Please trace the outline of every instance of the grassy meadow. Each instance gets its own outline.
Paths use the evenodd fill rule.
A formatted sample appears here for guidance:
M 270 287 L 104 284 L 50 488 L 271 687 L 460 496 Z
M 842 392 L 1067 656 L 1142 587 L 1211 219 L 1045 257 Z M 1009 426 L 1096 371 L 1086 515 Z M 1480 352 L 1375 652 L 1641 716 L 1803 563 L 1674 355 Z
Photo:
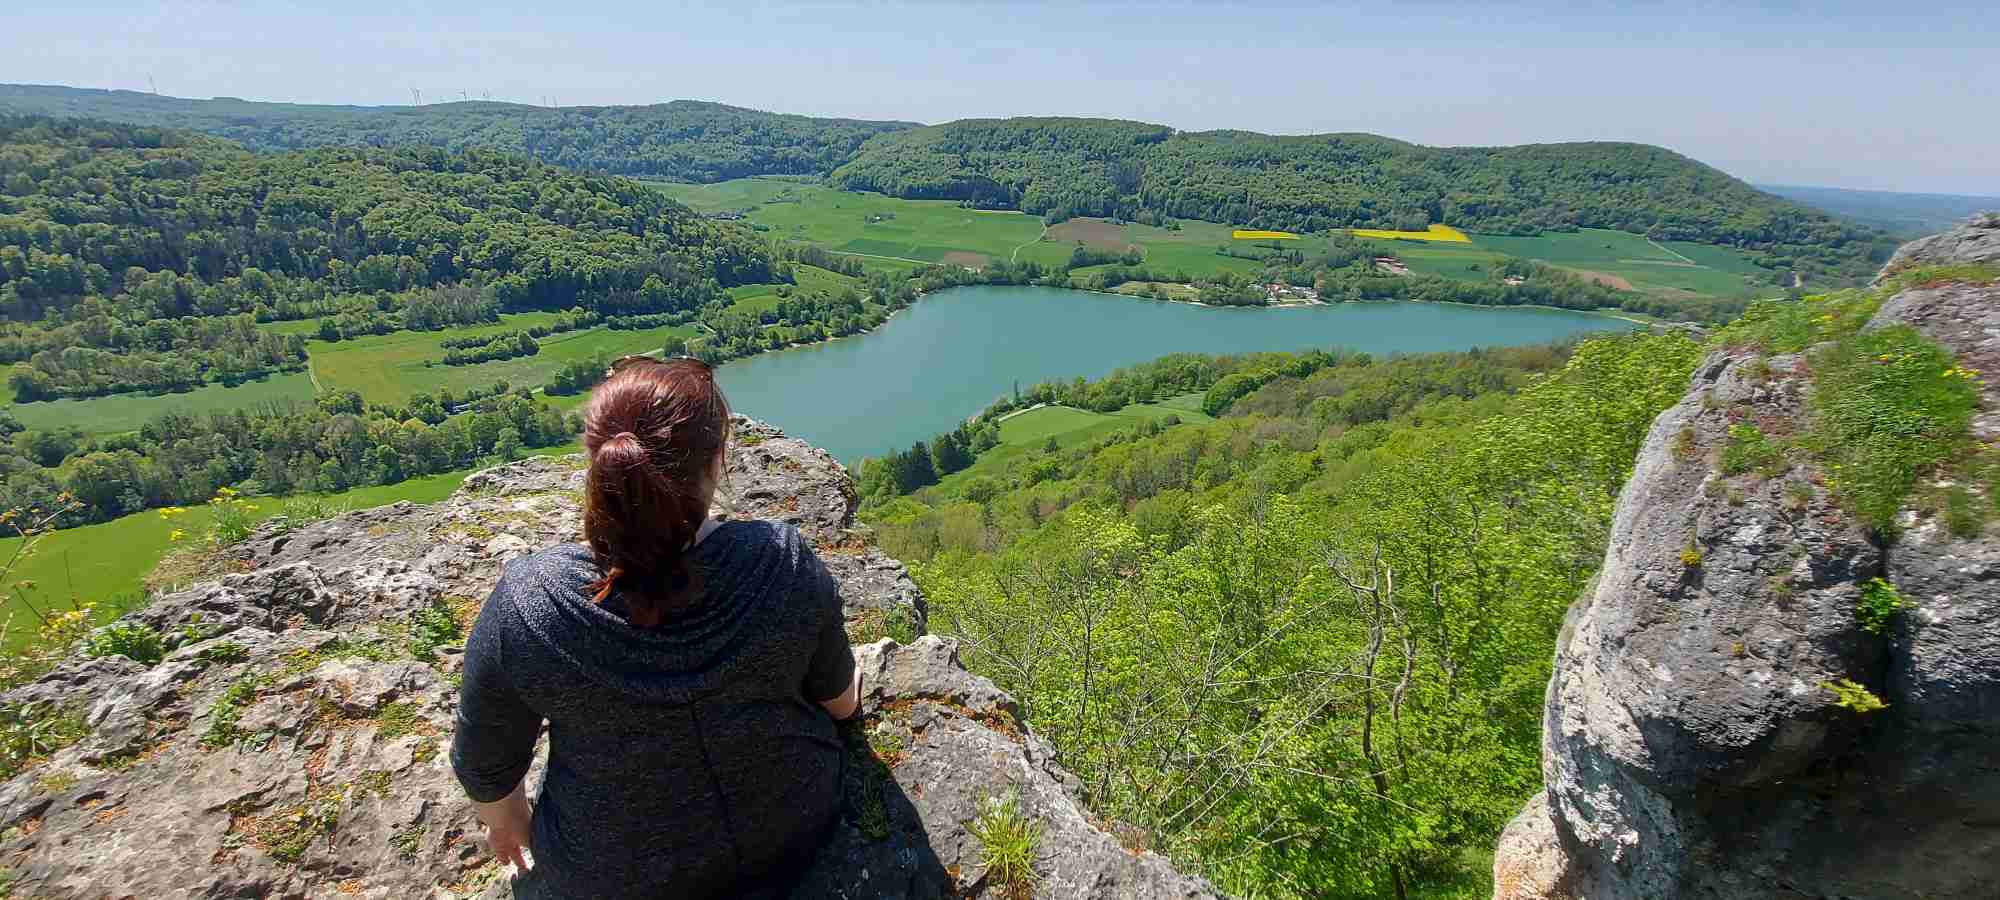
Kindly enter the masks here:
M 1731 248 L 1679 242 L 1663 245 L 1640 235 L 1600 229 L 1584 229 L 1571 233 L 1551 232 L 1532 237 L 1473 234 L 1464 243 L 1408 239 L 1379 242 L 1382 252 L 1397 256 L 1414 273 L 1477 281 L 1487 280 L 1493 267 L 1508 256 L 1536 260 L 1621 289 L 1663 295 L 1681 292 L 1729 298 L 1773 297 L 1781 290 L 1768 280 L 1768 273 Z
M 1078 245 L 1109 252 L 1140 251 L 1148 269 L 1197 279 L 1225 272 L 1254 273 L 1262 268 L 1257 261 L 1218 254 L 1217 247 L 1255 240 L 1286 240 L 1286 248 L 1309 252 L 1318 236 L 1236 229 L 1226 224 L 1183 220 L 1173 229 L 1087 218 L 1071 219 L 1043 229 L 1038 219 L 1016 213 L 967 210 L 950 201 L 905 201 L 876 194 L 839 191 L 797 179 L 751 178 L 706 185 L 656 184 L 662 191 L 698 210 L 741 212 L 772 235 L 858 256 L 866 267 L 912 267 L 932 261 L 976 266 L 1000 258 L 1052 266 L 1064 264 Z M 1351 235 L 1378 242 L 1382 253 L 1400 257 L 1413 273 L 1485 282 L 1495 265 L 1511 257 L 1537 260 L 1617 288 L 1665 296 L 1692 294 L 1737 298 L 1769 296 L 1777 292 L 1767 273 L 1730 248 L 1680 242 L 1656 243 L 1640 235 L 1597 229 L 1523 237 L 1468 233 L 1436 223 L 1423 231 L 1352 229 Z M 1085 267 L 1072 272 L 1086 277 L 1099 267 Z
M 1005 471 L 1009 462 L 1021 456 L 1039 452 L 1052 437 L 1061 448 L 1073 447 L 1147 420 L 1178 416 L 1182 422 L 1210 421 L 1210 417 L 1200 411 L 1203 394 L 1192 393 L 1153 403 L 1129 405 L 1113 413 L 1101 413 L 1064 406 L 1043 406 L 1013 414 L 1001 422 L 1001 441 L 999 445 L 979 455 L 973 465 L 944 479 L 948 485 L 983 475 L 997 475 Z
M 114 433 L 135 430 L 153 418 L 171 411 L 195 414 L 311 402 L 314 396 L 312 377 L 307 371 L 272 375 L 232 387 L 212 384 L 188 392 L 161 394 L 131 393 L 99 397 L 11 404 L 6 409 L 26 428 L 43 430 L 72 426 L 91 433 Z
M 447 387 L 455 391 L 505 381 L 514 386 L 537 385 L 562 364 L 576 359 L 658 350 L 669 335 L 688 337 L 696 333 L 692 326 L 672 326 L 641 330 L 614 330 L 603 326 L 541 337 L 538 355 L 459 366 L 443 365 L 441 340 L 454 336 L 493 333 L 540 324 L 554 317 L 553 313 L 534 312 L 504 315 L 498 324 L 431 332 L 400 332 L 335 342 L 309 341 L 307 347 L 315 377 L 322 390 L 355 390 L 370 404 L 401 403 L 413 394 Z
M 1039 218 L 1018 213 L 966 209 L 951 201 L 898 200 L 880 194 L 847 192 L 790 179 L 753 178 L 703 185 L 655 183 L 656 188 L 692 208 L 707 211 L 750 209 L 749 219 L 775 237 L 809 243 L 840 252 L 899 261 L 911 266 L 942 262 L 978 266 L 993 258 L 1007 258 L 1016 247 L 1036 241 L 1044 228 Z

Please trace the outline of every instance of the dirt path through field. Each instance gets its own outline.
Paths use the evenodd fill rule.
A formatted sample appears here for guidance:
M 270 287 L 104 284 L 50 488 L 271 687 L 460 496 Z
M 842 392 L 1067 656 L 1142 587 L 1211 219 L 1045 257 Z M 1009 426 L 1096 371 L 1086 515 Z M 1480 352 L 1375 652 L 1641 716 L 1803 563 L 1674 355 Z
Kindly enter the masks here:
M 1647 237 L 1647 241 L 1651 246 L 1680 260 L 1691 265 L 1700 265 L 1696 261 L 1662 245 Z
M 1046 223 L 1040 234 L 1036 239 L 1014 247 L 1009 259 L 1010 264 L 1017 262 L 1017 259 L 1019 250 L 1045 239 L 1049 231 L 1049 227 Z
M 833 250 L 832 252 L 843 255 L 911 262 L 926 266 L 933 265 L 932 261 L 903 257 L 864 253 L 844 250 Z

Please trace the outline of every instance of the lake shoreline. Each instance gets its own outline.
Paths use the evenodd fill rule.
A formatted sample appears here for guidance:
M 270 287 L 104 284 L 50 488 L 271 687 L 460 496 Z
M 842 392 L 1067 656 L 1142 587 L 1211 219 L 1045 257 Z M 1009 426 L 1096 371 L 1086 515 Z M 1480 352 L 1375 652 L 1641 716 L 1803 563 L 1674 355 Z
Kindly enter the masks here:
M 1508 310 L 1527 309 L 1587 315 L 1622 321 L 1646 328 L 1671 328 L 1686 324 L 1638 318 L 1622 312 L 1574 309 L 1538 304 L 1473 304 L 1450 301 L 1413 300 L 1293 301 L 1254 305 L 1228 305 L 1208 304 L 1197 301 L 1150 297 L 1113 291 L 1065 286 L 971 284 L 953 286 L 934 291 L 919 292 L 909 305 L 888 312 L 880 324 L 846 335 L 832 336 L 815 341 L 803 342 L 794 341 L 779 347 L 729 359 L 717 365 L 726 365 L 772 354 L 835 344 L 844 340 L 870 335 L 885 327 L 898 316 L 932 295 L 968 288 L 997 288 L 1032 287 L 1114 297 L 1126 300 L 1181 305 L 1214 310 L 1265 310 L 1331 308 L 1346 306 L 1393 306 L 1397 305 L 1444 306 L 1472 309 Z
M 1561 342 L 1584 334 L 1637 329 L 1640 324 L 1587 311 L 1544 309 L 1525 315 L 1473 305 L 1401 302 L 1312 304 L 1285 315 L 1214 315 L 1188 311 L 1203 304 L 1120 296 L 1090 301 L 1077 295 L 1113 293 L 1044 286 L 965 285 L 941 299 L 934 290 L 866 333 L 863 342 L 832 339 L 783 349 L 814 349 L 809 353 L 770 351 L 734 359 L 716 369 L 734 408 L 776 424 L 848 462 L 928 439 L 1019 386 L 1052 379 L 1101 378 L 1116 369 L 1175 353 L 1233 354 L 1335 347 L 1374 354 L 1423 353 Z

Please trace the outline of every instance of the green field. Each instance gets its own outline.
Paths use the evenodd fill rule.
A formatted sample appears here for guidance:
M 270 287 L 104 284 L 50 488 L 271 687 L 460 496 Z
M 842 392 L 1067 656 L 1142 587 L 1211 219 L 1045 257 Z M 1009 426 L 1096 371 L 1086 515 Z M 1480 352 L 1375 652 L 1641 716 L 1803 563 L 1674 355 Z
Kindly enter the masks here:
M 789 191 L 802 186 L 814 186 L 811 178 L 776 176 L 737 179 L 709 184 L 699 184 L 646 180 L 647 184 L 660 190 L 673 199 L 699 212 L 707 214 L 746 210 L 786 195 Z
M 1203 394 L 1192 393 L 1149 404 L 1134 404 L 1108 414 L 1061 406 L 1045 406 L 1013 414 L 1001 422 L 1001 444 L 979 455 L 973 466 L 945 478 L 947 485 L 982 475 L 1002 475 L 1011 461 L 1040 451 L 1052 436 L 1060 447 L 1073 447 L 1150 419 L 1162 419 L 1170 415 L 1178 416 L 1182 422 L 1210 421 L 1210 417 L 1199 411 Z
M 1054 267 L 1067 263 L 1080 239 L 1100 250 L 1140 249 L 1147 269 L 1199 279 L 1227 271 L 1248 274 L 1262 270 L 1258 261 L 1216 254 L 1218 245 L 1239 245 L 1231 225 L 1181 219 L 1175 229 L 1080 218 L 1043 230 L 1039 219 L 1015 213 L 967 210 L 951 202 L 901 200 L 871 193 L 844 192 L 794 179 L 751 178 L 704 185 L 655 183 L 660 190 L 698 210 L 746 212 L 748 219 L 774 236 L 859 255 L 865 267 L 908 267 L 937 262 L 971 265 L 1002 258 Z M 1764 271 L 1731 248 L 1676 242 L 1664 246 L 1638 234 L 1586 228 L 1574 233 L 1552 232 L 1533 237 L 1474 234 L 1467 243 L 1420 240 L 1376 240 L 1383 253 L 1399 256 L 1412 272 L 1469 281 L 1489 281 L 1494 266 L 1509 256 L 1536 260 L 1620 287 L 1663 296 L 1684 292 L 1739 299 L 1774 295 L 1778 290 Z M 1317 237 L 1308 235 L 1286 248 L 1310 252 Z M 1074 269 L 1073 275 L 1088 276 L 1097 267 Z
M 197 530 L 207 522 L 207 510 L 196 507 L 174 519 L 163 518 L 157 510 L 147 510 L 108 522 L 53 532 L 40 540 L 29 557 L 12 572 L 15 583 L 32 582 L 34 586 L 7 600 L 0 620 L 13 616 L 13 626 L 7 631 L 5 647 L 15 647 L 32 632 L 36 620 L 21 598 L 39 609 L 68 608 L 71 598 L 95 604 L 98 621 L 106 621 L 134 607 L 140 600 L 141 582 L 174 544 L 168 538 L 173 529 Z M 333 504 L 349 509 L 362 509 L 404 500 L 427 504 L 448 497 L 475 468 L 422 477 L 391 485 L 365 487 L 326 496 Z M 285 501 L 277 498 L 252 498 L 259 521 L 279 512 Z M 0 561 L 12 557 L 22 541 L 19 537 L 0 540 Z M 569 446 L 539 452 L 569 452 Z M 106 547 L 116 547 L 118 552 L 103 552 Z
M 262 330 L 276 334 L 292 334 L 313 335 L 318 331 L 320 318 L 302 319 L 260 323 L 258 327 Z
M 1414 273 L 1474 281 L 1487 281 L 1494 266 L 1508 256 L 1534 260 L 1587 276 L 1606 276 L 1612 284 L 1644 293 L 1669 294 L 1683 291 L 1719 297 L 1745 299 L 1776 295 L 1781 290 L 1769 280 L 1770 274 L 1731 248 L 1681 242 L 1658 244 L 1640 235 L 1599 229 L 1585 229 L 1572 233 L 1551 232 L 1533 237 L 1474 234 L 1467 244 L 1409 241 L 1374 241 L 1383 253 L 1395 255 Z
M 189 392 L 158 395 L 134 393 L 82 399 L 47 401 L 11 405 L 6 409 L 27 428 L 42 430 L 70 425 L 92 433 L 110 433 L 134 430 L 159 415 L 172 411 L 200 414 L 244 408 L 254 410 L 273 404 L 311 403 L 314 393 L 310 374 L 302 372 L 276 375 L 232 387 L 208 385 Z
M 903 272 L 921 265 L 943 262 L 976 266 L 994 258 L 1056 266 L 1068 263 L 1076 241 L 1047 238 L 1040 218 L 1007 211 L 969 210 L 949 201 L 902 200 L 872 193 L 848 192 L 787 179 L 750 178 L 705 185 L 654 183 L 656 188 L 700 211 L 747 211 L 750 222 L 767 227 L 772 235 L 858 256 L 864 268 Z M 1183 271 L 1196 278 L 1222 271 L 1253 273 L 1262 268 L 1256 261 L 1218 255 L 1215 247 L 1233 242 L 1230 226 L 1185 220 L 1177 230 L 1127 223 L 1115 226 L 1125 243 L 1141 247 L 1147 266 L 1167 271 Z
M 399 404 L 413 394 L 446 387 L 456 391 L 506 380 L 511 386 L 540 385 L 554 369 L 571 360 L 658 350 L 669 335 L 688 337 L 696 333 L 692 326 L 672 326 L 641 330 L 616 330 L 600 327 L 556 334 L 539 339 L 542 350 L 537 355 L 462 366 L 423 365 L 443 358 L 444 350 L 438 343 L 449 336 L 492 333 L 544 323 L 556 314 L 540 312 L 504 315 L 499 324 L 432 332 L 401 332 L 330 343 L 314 340 L 307 343 L 314 373 L 321 390 L 355 390 L 370 404 Z
M 989 258 L 1006 258 L 1016 247 L 1034 242 L 1043 230 L 1040 219 L 1019 213 L 969 210 L 951 201 L 902 201 L 879 194 L 847 192 L 789 179 L 751 178 L 704 185 L 653 183 L 658 189 L 693 208 L 707 211 L 751 209 L 749 221 L 767 227 L 771 236 L 813 244 L 835 251 L 921 264 L 942 262 L 977 265 Z

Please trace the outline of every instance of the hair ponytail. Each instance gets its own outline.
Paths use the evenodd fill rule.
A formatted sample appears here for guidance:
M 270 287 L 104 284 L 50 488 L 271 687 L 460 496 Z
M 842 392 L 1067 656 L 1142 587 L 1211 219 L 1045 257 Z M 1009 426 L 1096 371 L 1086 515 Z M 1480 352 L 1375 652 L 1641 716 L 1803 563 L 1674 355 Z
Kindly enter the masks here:
M 584 536 L 604 576 L 592 585 L 594 602 L 603 603 L 615 588 L 620 591 L 635 624 L 650 625 L 699 598 L 700 576 L 688 563 L 689 550 L 708 512 L 704 496 L 711 468 L 726 439 L 729 408 L 707 367 L 697 361 L 675 361 L 622 368 L 594 391 L 586 416 L 584 443 L 589 455 L 584 501 Z

